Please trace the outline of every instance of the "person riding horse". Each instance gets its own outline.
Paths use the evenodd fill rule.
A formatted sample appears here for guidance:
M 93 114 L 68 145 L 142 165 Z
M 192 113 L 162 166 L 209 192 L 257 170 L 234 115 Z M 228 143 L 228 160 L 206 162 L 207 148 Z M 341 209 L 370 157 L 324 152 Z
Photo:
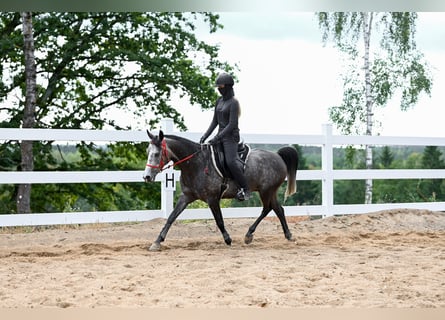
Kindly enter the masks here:
M 250 197 L 250 191 L 243 170 L 241 162 L 237 158 L 237 154 L 238 144 L 240 140 L 240 136 L 238 124 L 238 119 L 240 115 L 240 106 L 238 101 L 235 97 L 233 88 L 234 80 L 230 74 L 224 72 L 218 75 L 215 84 L 221 96 L 217 99 L 213 118 L 208 129 L 200 140 L 200 144 L 204 144 L 205 140 L 210 136 L 217 126 L 219 126 L 218 133 L 208 142 L 211 144 L 221 143 L 223 150 L 226 164 L 239 188 L 236 197 L 240 201 L 248 200 Z

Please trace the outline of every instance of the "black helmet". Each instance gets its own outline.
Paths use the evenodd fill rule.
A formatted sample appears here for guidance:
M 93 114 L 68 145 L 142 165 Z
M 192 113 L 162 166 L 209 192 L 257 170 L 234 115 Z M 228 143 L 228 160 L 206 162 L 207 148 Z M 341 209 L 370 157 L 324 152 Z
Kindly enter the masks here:
M 226 85 L 233 86 L 234 84 L 234 80 L 232 76 L 230 74 L 223 72 L 224 73 L 220 73 L 216 79 L 215 86 Z

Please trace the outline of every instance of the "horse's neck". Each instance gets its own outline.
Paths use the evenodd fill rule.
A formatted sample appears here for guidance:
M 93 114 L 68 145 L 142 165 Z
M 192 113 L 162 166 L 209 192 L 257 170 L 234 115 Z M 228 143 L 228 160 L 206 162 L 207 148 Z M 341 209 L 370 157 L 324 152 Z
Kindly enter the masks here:
M 191 141 L 176 139 L 173 137 L 167 137 L 167 144 L 171 152 L 171 156 L 175 162 L 176 161 L 181 160 L 181 159 L 186 157 L 193 153 L 197 150 L 196 144 L 195 144 Z

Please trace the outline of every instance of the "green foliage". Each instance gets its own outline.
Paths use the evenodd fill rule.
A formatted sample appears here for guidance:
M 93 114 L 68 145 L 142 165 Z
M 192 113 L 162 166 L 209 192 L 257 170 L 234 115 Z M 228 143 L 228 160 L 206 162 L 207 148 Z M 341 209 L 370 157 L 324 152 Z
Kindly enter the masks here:
M 445 198 L 445 184 L 443 179 L 403 179 L 399 180 L 373 180 L 373 203 L 395 203 L 412 202 L 435 201 L 443 201 Z M 441 169 L 445 168 L 445 163 L 441 152 L 438 147 L 403 147 L 391 148 L 386 146 L 381 148 L 376 148 L 378 156 L 374 164 L 374 168 L 391 169 Z M 363 203 L 363 197 L 360 195 L 363 190 L 363 181 L 359 180 L 353 180 L 351 181 L 336 181 L 334 184 L 334 195 L 335 203 Z M 336 169 L 349 168 L 364 168 L 364 155 L 363 150 L 355 150 L 352 164 L 348 159 L 348 151 L 339 152 L 344 149 L 337 149 L 334 159 L 337 164 Z
M 394 160 L 394 156 L 392 152 L 391 151 L 389 146 L 384 146 L 379 157 L 381 168 L 389 169 Z
M 126 125 L 109 116 L 111 110 L 120 110 L 138 121 L 139 125 L 153 127 L 164 117 L 172 118 L 180 129 L 186 129 L 182 116 L 171 103 L 176 94 L 205 109 L 213 106 L 216 96 L 212 83 L 219 70 L 233 71 L 232 67 L 218 59 L 219 47 L 207 44 L 195 37 L 195 24 L 203 20 L 208 26 L 211 33 L 222 27 L 218 22 L 218 15 L 210 13 L 114 12 L 89 13 L 85 12 L 42 12 L 33 14 L 33 23 L 37 69 L 37 96 L 35 116 L 35 128 L 131 129 Z M 143 184 L 64 184 L 60 185 L 33 185 L 32 204 L 33 212 L 84 210 L 144 208 L 152 208 L 159 205 L 159 201 L 139 201 L 137 195 L 150 192 L 155 200 L 160 191 Z M 104 148 L 88 142 L 79 143 L 76 153 L 53 152 L 52 142 L 36 142 L 33 149 L 34 153 L 35 170 L 117 170 L 141 168 L 141 162 L 146 158 L 144 146 L 120 143 Z M 21 128 L 25 91 L 22 27 L 20 13 L 0 13 L 0 103 L 9 102 L 1 106 L 3 120 L 0 127 Z M 18 143 L 9 141 L 0 146 L 0 169 L 19 170 L 21 162 Z M 15 186 L 2 186 L 2 201 L 9 201 L 1 212 L 13 212 Z
M 147 210 L 160 208 L 160 184 L 156 183 L 148 184 L 142 183 L 70 184 L 33 184 L 33 212 L 71 212 L 109 210 Z M 85 151 L 83 155 L 74 145 L 52 146 L 53 169 L 62 170 L 138 170 L 144 167 L 146 144 L 115 143 L 109 146 L 97 147 L 98 151 Z M 374 180 L 373 191 L 373 203 L 379 203 L 433 201 L 445 201 L 445 184 L 443 179 L 402 179 L 400 180 Z M 375 151 L 379 156 L 375 159 L 374 167 L 389 169 L 444 168 L 443 148 L 431 147 L 377 147 Z M 363 203 L 363 193 L 364 185 L 362 180 L 340 180 L 334 182 L 334 204 Z M 297 194 L 288 198 L 284 205 L 321 205 L 321 181 L 297 181 Z M 334 148 L 334 169 L 357 169 L 364 168 L 364 150 L 360 148 Z M 300 157 L 300 169 L 320 169 L 320 148 L 297 146 Z M 8 185 L 0 185 L 0 213 L 15 213 L 16 186 Z M 222 201 L 222 207 L 262 206 L 257 193 L 253 193 L 253 198 L 246 202 L 239 202 L 226 199 Z M 204 202 L 196 201 L 189 208 L 208 208 Z M 279 199 L 283 200 L 286 182 L 279 189 Z M 179 184 L 175 196 L 179 196 L 180 190 Z
M 375 98 L 374 102 L 376 106 L 384 106 L 388 103 L 389 99 L 393 97 L 396 92 L 401 92 L 400 109 L 405 111 L 412 107 L 416 104 L 421 93 L 424 92 L 429 95 L 431 93 L 432 79 L 429 70 L 428 62 L 424 61 L 423 54 L 417 51 L 411 51 L 403 54 L 392 53 L 392 55 L 385 58 L 379 57 L 374 60 L 371 71 L 373 80 L 372 93 Z
M 334 183 L 334 204 L 357 204 L 364 203 L 365 185 L 363 180 L 335 180 Z
M 357 86 L 357 78 L 348 78 L 344 77 L 344 85 L 343 100 L 341 105 L 330 107 L 328 111 L 330 118 L 343 133 L 349 135 L 364 132 L 363 124 L 366 123 L 366 108 L 364 92 L 364 88 L 360 86 Z
M 419 182 L 418 189 L 418 193 L 421 198 L 425 201 L 445 201 L 445 184 L 443 179 L 424 179 Z M 445 169 L 445 162 L 440 151 L 437 146 L 427 146 L 424 150 L 422 157 L 422 169 Z
M 221 26 L 217 23 L 218 16 L 213 14 L 165 13 L 55 13 L 38 13 L 34 15 L 34 33 L 39 86 L 36 115 L 37 122 L 41 127 L 64 128 L 102 128 L 106 126 L 121 128 L 119 124 L 107 119 L 106 112 L 111 107 L 134 113 L 135 117 L 143 117 L 150 109 L 154 118 L 144 119 L 150 126 L 156 125 L 161 117 L 173 118 L 181 128 L 185 129 L 182 117 L 171 104 L 170 99 L 174 91 L 205 108 L 210 108 L 216 96 L 211 81 L 219 69 L 231 69 L 227 64 L 217 60 L 218 48 L 198 40 L 194 34 L 194 22 L 200 19 L 206 20 L 212 33 Z M 21 41 L 20 18 L 18 13 L 2 13 L 0 27 L 2 55 L 1 62 L 8 71 L 3 73 L 1 100 L 11 95 L 15 89 L 24 87 L 23 64 L 21 57 Z M 24 103 L 19 99 L 18 107 Z
M 322 191 L 321 181 L 297 181 L 297 192 L 293 195 L 288 198 L 285 204 L 288 205 L 317 205 L 321 204 Z M 306 155 L 302 146 L 298 145 L 294 145 L 299 155 L 299 159 L 298 170 L 307 170 L 310 169 Z M 285 183 L 280 190 L 280 194 L 284 194 L 285 190 Z M 298 176 L 298 171 L 297 172 L 297 178 Z
M 441 169 L 445 168 L 445 162 L 443 158 L 442 157 L 442 153 L 438 148 L 437 146 L 426 146 L 423 153 L 422 160 L 422 168 L 427 169 Z
M 402 180 L 373 180 L 374 183 L 373 188 L 373 203 L 392 203 L 415 202 L 424 201 L 420 200 L 417 194 L 417 190 L 418 180 L 410 179 L 404 179 Z
M 160 208 L 160 184 L 147 184 L 142 181 L 142 176 L 140 183 L 93 183 L 33 184 L 32 201 L 32 212 L 72 212 L 95 211 L 124 210 L 147 210 Z M 87 148 L 85 144 L 62 146 L 52 146 L 48 143 L 44 145 L 35 145 L 37 154 L 44 147 L 51 149 L 41 153 L 46 155 L 47 163 L 38 162 L 35 170 L 81 171 L 102 170 L 141 170 L 144 166 L 146 155 L 146 143 L 133 144 L 129 143 L 116 143 L 109 146 L 91 146 Z M 17 186 L 11 185 L 0 185 L 0 213 L 15 213 L 15 198 Z

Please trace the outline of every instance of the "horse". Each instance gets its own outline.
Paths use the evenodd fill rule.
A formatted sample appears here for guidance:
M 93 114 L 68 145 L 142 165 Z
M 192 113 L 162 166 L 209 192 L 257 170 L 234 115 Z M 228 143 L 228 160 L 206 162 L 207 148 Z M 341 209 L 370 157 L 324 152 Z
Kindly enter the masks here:
M 235 198 L 237 191 L 237 186 L 233 180 L 221 177 L 217 170 L 210 162 L 211 151 L 209 144 L 200 144 L 179 136 L 171 135 L 164 135 L 162 130 L 156 135 L 147 130 L 150 141 L 147 151 L 147 162 L 143 177 L 145 182 L 151 182 L 155 180 L 157 174 L 168 166 L 176 166 L 181 170 L 180 183 L 182 192 L 174 208 L 157 238 L 149 248 L 150 251 L 159 251 L 172 224 L 188 205 L 198 199 L 207 203 L 226 244 L 231 246 L 232 240 L 225 227 L 220 204 L 221 198 Z M 248 244 L 252 242 L 254 233 L 259 223 L 273 210 L 279 219 L 286 239 L 292 242 L 293 238 L 287 224 L 283 207 L 279 203 L 277 196 L 278 190 L 287 176 L 287 187 L 285 193 L 285 199 L 296 192 L 296 176 L 298 164 L 298 154 L 295 148 L 286 146 L 274 152 L 258 149 L 252 149 L 245 164 L 245 175 L 251 192 L 258 191 L 263 205 L 261 214 L 249 228 L 244 238 L 244 242 Z

